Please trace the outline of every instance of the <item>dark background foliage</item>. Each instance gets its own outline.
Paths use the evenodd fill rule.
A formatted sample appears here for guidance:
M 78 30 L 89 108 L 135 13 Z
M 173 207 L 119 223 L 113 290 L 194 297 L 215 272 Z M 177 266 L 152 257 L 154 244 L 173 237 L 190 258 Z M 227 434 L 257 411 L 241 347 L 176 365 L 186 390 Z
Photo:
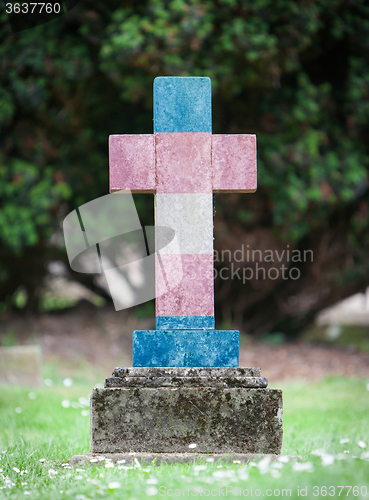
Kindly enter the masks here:
M 1 15 L 0 38 L 0 301 L 3 310 L 14 308 L 14 296 L 21 287 L 28 293 L 27 311 L 37 311 L 48 262 L 66 259 L 59 223 L 70 210 L 108 192 L 108 135 L 114 133 L 152 133 L 152 82 L 157 75 L 211 76 L 213 91 L 213 133 L 256 133 L 258 138 L 258 192 L 254 194 L 216 195 L 215 248 L 236 250 L 242 246 L 251 249 L 312 249 L 315 260 L 284 265 L 298 267 L 302 277 L 297 280 L 215 280 L 217 321 L 235 324 L 252 333 L 280 331 L 293 335 L 302 330 L 320 309 L 366 287 L 369 280 L 368 246 L 369 76 L 369 6 L 365 0 L 264 0 L 242 1 L 155 0 L 143 2 L 91 1 L 81 0 L 71 12 L 47 24 L 12 34 L 4 10 Z M 152 197 L 141 195 L 136 198 L 144 224 L 152 219 Z M 92 277 L 71 272 L 71 277 L 95 288 Z M 256 261 L 237 264 L 246 267 L 256 267 Z

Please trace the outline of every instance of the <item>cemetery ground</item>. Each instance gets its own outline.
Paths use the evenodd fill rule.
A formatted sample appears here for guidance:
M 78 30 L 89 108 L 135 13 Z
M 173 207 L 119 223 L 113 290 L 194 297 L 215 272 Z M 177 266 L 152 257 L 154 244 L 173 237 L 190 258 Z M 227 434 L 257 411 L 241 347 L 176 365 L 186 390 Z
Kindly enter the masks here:
M 269 386 L 283 389 L 284 407 L 284 431 L 283 456 L 277 461 L 257 460 L 247 465 L 241 463 L 198 460 L 192 465 L 158 465 L 136 462 L 113 465 L 106 460 L 86 466 L 70 467 L 67 462 L 73 455 L 88 452 L 90 448 L 88 399 L 93 386 L 104 381 L 115 365 L 130 365 L 132 328 L 150 327 L 151 318 L 138 319 L 112 312 L 109 308 L 94 308 L 86 305 L 68 313 L 43 315 L 38 318 L 21 318 L 1 324 L 2 344 L 39 342 L 43 346 L 44 362 L 42 370 L 43 386 L 39 388 L 12 386 L 0 387 L 0 498 L 22 498 L 57 499 L 120 498 L 211 497 L 282 496 L 290 498 L 324 496 L 369 498 L 369 356 L 364 338 L 360 348 L 349 343 L 340 346 L 303 340 L 287 343 L 278 335 L 255 342 L 244 338 L 241 350 L 240 366 L 261 366 L 263 375 L 269 377 Z M 300 459 L 287 461 L 286 455 L 300 455 Z

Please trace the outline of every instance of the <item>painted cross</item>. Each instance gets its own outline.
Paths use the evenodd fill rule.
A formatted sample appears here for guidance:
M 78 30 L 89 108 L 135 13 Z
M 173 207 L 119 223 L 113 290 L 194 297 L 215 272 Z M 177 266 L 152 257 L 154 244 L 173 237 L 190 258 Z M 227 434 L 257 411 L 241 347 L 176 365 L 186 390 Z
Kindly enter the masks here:
M 211 113 L 211 79 L 206 77 L 157 77 L 154 82 L 154 134 L 122 135 L 112 135 L 109 139 L 110 173 L 110 191 L 129 189 L 135 193 L 155 193 L 155 226 L 168 226 L 175 230 L 177 244 L 170 244 L 156 254 L 155 278 L 157 294 L 156 303 L 156 331 L 136 331 L 133 335 L 133 366 L 238 366 L 239 342 L 239 331 L 215 331 L 213 275 L 213 215 L 212 192 L 254 192 L 257 186 L 256 163 L 256 136 L 247 134 L 231 135 L 213 135 Z M 179 269 L 184 270 L 179 285 L 166 292 L 166 282 L 175 281 Z

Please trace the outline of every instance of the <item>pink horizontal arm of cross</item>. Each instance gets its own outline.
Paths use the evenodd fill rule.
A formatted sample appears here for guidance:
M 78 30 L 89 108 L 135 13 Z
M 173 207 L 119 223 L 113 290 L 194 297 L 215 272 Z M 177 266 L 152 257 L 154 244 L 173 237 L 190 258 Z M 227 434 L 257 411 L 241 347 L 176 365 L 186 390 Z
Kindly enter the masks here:
M 182 157 L 180 162 L 177 161 L 167 164 L 168 157 L 164 159 L 158 158 L 156 154 L 157 146 L 163 133 L 154 134 L 112 135 L 109 138 L 110 185 L 110 192 L 128 189 L 135 193 L 189 192 L 182 182 L 191 181 L 192 172 L 198 178 L 198 173 L 193 171 L 198 168 L 197 162 L 190 163 L 193 159 L 191 155 L 187 157 Z M 211 146 L 205 166 L 204 179 L 211 177 L 213 192 L 229 192 L 252 193 L 256 191 L 257 187 L 256 134 L 236 134 L 186 133 L 177 133 L 178 139 L 175 145 L 178 153 L 181 153 L 180 143 L 184 135 L 191 136 L 195 134 L 200 138 L 210 137 Z M 170 151 L 168 156 L 172 153 L 174 158 L 177 151 Z M 165 189 L 168 182 L 172 185 Z M 177 186 L 173 186 L 177 179 Z
M 156 316 L 214 316 L 213 261 L 213 215 L 212 192 L 232 192 L 251 193 L 257 190 L 256 136 L 247 134 L 231 135 L 219 135 L 206 132 L 185 133 L 181 132 L 128 135 L 112 135 L 109 139 L 110 177 L 110 192 L 127 189 L 135 193 L 155 193 L 155 226 L 169 226 L 176 231 L 180 249 L 172 247 L 160 254 L 160 261 L 156 265 Z M 182 282 L 174 289 L 163 294 L 164 281 L 177 282 L 178 258 L 184 270 Z M 163 276 L 163 264 L 167 280 Z

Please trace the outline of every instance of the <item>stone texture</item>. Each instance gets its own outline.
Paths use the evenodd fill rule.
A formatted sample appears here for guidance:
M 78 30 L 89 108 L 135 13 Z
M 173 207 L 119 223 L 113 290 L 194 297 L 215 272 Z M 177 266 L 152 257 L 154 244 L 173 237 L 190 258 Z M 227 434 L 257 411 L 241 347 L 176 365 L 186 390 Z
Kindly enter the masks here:
M 135 452 L 140 453 L 188 453 L 190 443 L 196 443 L 195 452 L 200 453 L 279 453 L 282 445 L 282 394 L 280 390 L 239 388 L 179 387 L 181 388 L 112 388 L 94 389 L 91 398 L 91 441 L 93 453 Z
M 154 81 L 154 132 L 212 132 L 211 109 L 211 80 L 207 77 L 157 77 Z
M 198 193 L 172 194 L 158 194 L 155 198 L 155 225 L 168 227 L 174 230 L 178 241 L 178 247 L 172 243 L 165 245 L 161 240 L 159 231 L 156 238 L 157 248 L 162 248 L 159 254 L 213 254 L 213 206 L 211 193 Z
M 158 307 L 158 299 L 162 296 L 171 297 L 174 292 L 173 289 L 175 289 L 181 284 L 183 277 L 183 271 L 182 256 L 178 254 L 165 255 L 155 254 L 155 277 L 156 299 L 156 311 Z
M 117 367 L 113 370 L 112 377 L 125 377 L 129 376 L 134 377 L 142 377 L 146 378 L 157 377 L 164 377 L 168 376 L 175 377 L 223 377 L 227 378 L 232 377 L 261 377 L 261 371 L 259 367 Z
M 235 367 L 239 364 L 239 332 L 231 330 L 224 331 L 216 330 L 185 330 L 153 330 L 133 331 L 133 366 L 150 367 L 220 367 L 224 366 Z
M 0 385 L 13 385 L 36 386 L 41 386 L 41 366 L 42 362 L 41 347 L 38 345 L 25 345 L 23 346 L 18 346 L 0 347 Z
M 204 254 L 196 255 L 191 254 L 177 255 L 156 255 L 156 316 L 214 316 L 214 300 L 213 259 L 213 255 Z
M 256 136 L 248 134 L 220 135 L 214 134 L 212 137 L 212 158 L 213 180 L 213 190 L 227 192 L 254 192 L 257 188 L 256 138 Z
M 212 193 L 211 143 L 211 133 L 155 133 L 156 151 L 156 164 L 157 186 L 157 193 Z
M 128 135 L 109 135 L 109 156 L 110 178 L 110 193 L 119 190 L 129 189 L 134 192 L 155 192 L 156 187 L 155 174 L 155 147 L 154 136 L 151 134 L 140 134 Z
M 128 377 L 110 377 L 105 380 L 105 388 L 120 387 L 151 387 L 155 388 L 162 387 L 234 387 L 259 388 L 266 388 L 268 384 L 266 377 L 191 377 L 172 377 L 174 376 L 145 378 L 143 377 Z
M 232 464 L 236 461 L 242 464 L 247 464 L 252 461 L 257 462 L 267 457 L 273 462 L 278 460 L 281 455 L 271 454 L 246 454 L 232 453 L 222 454 L 214 453 L 210 454 L 194 453 L 95 453 L 88 453 L 84 454 L 76 455 L 68 462 L 72 466 L 82 466 L 89 465 L 92 467 L 104 466 L 108 462 L 124 466 L 132 466 L 137 467 L 137 460 L 141 466 L 149 465 L 172 464 L 181 463 L 190 465 L 200 463 L 214 462 L 214 464 Z M 295 462 L 303 457 L 300 456 L 292 456 L 284 455 L 283 458 L 289 461 Z
M 181 329 L 215 329 L 215 320 L 214 316 L 156 316 L 156 329 L 174 329 L 172 330 Z

